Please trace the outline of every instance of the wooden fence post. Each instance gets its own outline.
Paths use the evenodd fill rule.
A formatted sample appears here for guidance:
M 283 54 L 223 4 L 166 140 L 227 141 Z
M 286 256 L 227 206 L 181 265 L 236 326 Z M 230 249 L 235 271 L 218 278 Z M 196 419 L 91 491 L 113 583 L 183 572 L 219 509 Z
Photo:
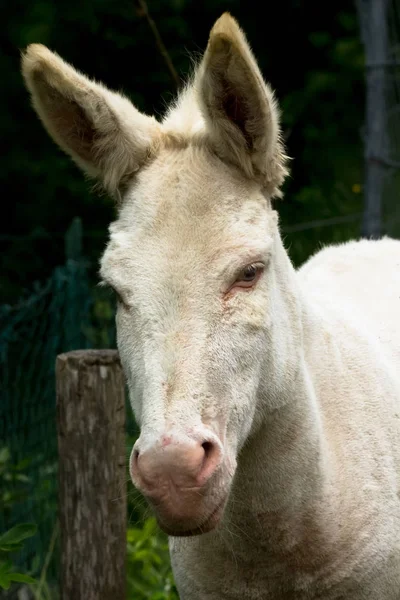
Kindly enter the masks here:
M 125 560 L 126 554 L 126 486 L 125 455 L 125 398 L 124 379 L 117 351 L 111 350 L 84 350 L 58 355 L 56 363 L 57 397 L 57 417 L 59 460 L 59 499 L 61 542 L 61 600 L 125 600 L 126 578 Z

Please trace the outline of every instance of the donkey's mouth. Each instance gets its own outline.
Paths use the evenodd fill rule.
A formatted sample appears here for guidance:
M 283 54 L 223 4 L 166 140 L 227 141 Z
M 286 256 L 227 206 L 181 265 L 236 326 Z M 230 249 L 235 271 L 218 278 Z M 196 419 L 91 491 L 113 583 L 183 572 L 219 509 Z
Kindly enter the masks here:
M 186 529 L 178 527 L 172 527 L 168 525 L 159 518 L 157 518 L 160 527 L 167 535 L 175 537 L 187 537 L 205 534 L 215 529 L 221 520 L 224 510 L 227 498 L 225 496 L 217 505 L 216 507 L 206 519 L 200 522 L 200 524 L 195 524 L 191 527 Z

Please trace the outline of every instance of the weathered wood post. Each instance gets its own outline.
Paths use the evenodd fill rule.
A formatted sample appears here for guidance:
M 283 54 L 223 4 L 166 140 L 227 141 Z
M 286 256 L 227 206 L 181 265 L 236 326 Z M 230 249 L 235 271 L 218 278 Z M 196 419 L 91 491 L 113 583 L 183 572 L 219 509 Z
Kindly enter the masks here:
M 357 0 L 362 38 L 365 50 L 366 66 L 366 116 L 365 163 L 364 210 L 362 229 L 362 236 L 369 238 L 379 238 L 382 234 L 382 205 L 385 183 L 388 167 L 387 162 L 388 144 L 387 75 L 389 64 L 389 39 L 388 18 L 389 0 Z
M 111 350 L 82 350 L 59 355 L 56 362 L 57 396 L 57 417 L 59 460 L 59 500 L 61 540 L 61 600 L 125 600 L 126 510 L 125 433 L 125 404 L 124 379 L 117 351 Z

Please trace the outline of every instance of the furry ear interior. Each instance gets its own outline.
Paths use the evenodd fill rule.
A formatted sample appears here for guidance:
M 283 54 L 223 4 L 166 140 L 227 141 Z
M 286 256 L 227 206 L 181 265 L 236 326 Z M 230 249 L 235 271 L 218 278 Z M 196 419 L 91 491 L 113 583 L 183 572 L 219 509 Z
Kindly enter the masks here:
M 134 174 L 146 158 L 153 140 L 158 134 L 159 126 L 155 119 L 139 112 L 128 99 L 90 80 L 44 46 L 34 43 L 28 47 L 22 58 L 22 71 L 26 85 L 31 94 L 34 108 L 51 137 L 88 175 L 99 179 L 108 191 L 112 194 Z
M 244 34 L 235 20 L 226 12 L 217 21 L 211 31 L 208 45 L 197 78 L 198 97 L 208 130 L 221 156 L 237 165 L 251 177 L 259 177 L 271 195 L 280 196 L 279 188 L 287 174 L 285 155 L 280 137 L 279 113 L 272 90 L 264 81 Z

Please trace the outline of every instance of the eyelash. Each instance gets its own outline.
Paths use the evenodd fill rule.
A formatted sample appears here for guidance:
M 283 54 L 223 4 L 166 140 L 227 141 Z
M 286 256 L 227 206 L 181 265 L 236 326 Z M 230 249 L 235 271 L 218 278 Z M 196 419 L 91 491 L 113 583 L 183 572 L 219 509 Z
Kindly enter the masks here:
M 264 270 L 265 266 L 263 263 L 253 263 L 248 265 L 239 273 L 234 282 L 231 286 L 228 291 L 229 291 L 235 288 L 240 288 L 249 289 L 255 286 L 262 274 Z M 251 279 L 246 279 L 246 271 L 249 272 L 252 277 Z

